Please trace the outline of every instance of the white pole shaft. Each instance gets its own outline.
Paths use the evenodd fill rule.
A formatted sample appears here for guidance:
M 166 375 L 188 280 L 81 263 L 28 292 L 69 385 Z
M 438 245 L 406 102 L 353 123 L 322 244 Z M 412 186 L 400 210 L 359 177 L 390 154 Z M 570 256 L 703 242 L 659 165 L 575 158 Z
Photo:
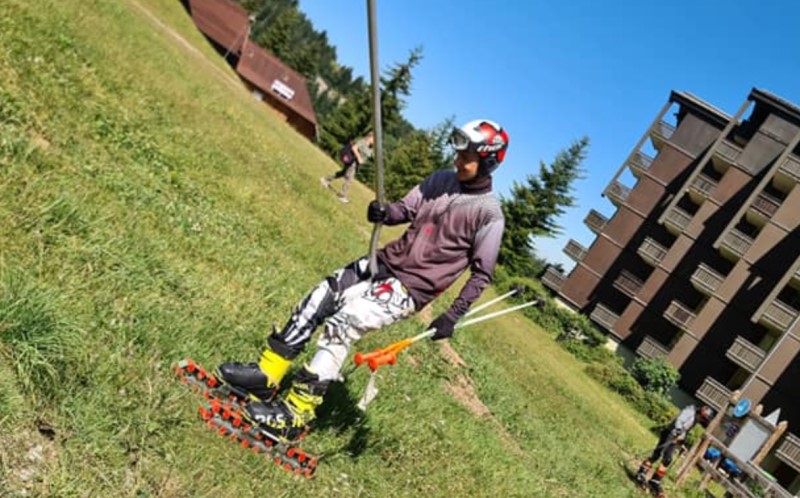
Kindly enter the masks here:
M 476 313 L 490 306 L 511 296 L 517 293 L 516 289 L 513 290 L 494 299 L 480 305 L 468 311 L 464 316 L 467 317 Z
M 532 306 L 538 303 L 538 300 L 534 300 L 523 304 L 517 305 L 507 309 L 501 310 L 468 320 L 464 322 L 456 324 L 454 328 L 459 329 L 507 314 L 512 312 Z M 435 333 L 436 329 L 431 328 L 412 338 L 412 343 L 431 336 Z

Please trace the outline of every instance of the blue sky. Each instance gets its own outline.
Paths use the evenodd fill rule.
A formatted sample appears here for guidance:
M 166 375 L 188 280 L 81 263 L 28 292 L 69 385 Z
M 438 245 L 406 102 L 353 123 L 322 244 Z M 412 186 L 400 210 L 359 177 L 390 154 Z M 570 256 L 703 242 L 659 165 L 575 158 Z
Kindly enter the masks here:
M 411 96 L 404 114 L 417 128 L 428 128 L 453 115 L 458 122 L 479 118 L 494 119 L 507 129 L 512 139 L 507 158 L 495 176 L 499 194 L 507 194 L 513 181 L 523 182 L 527 175 L 536 173 L 540 161 L 550 162 L 557 152 L 585 134 L 591 141 L 584 179 L 576 183 L 577 204 L 559 220 L 564 232 L 555 239 L 537 239 L 539 254 L 570 269 L 574 263 L 561 251 L 570 237 L 588 246 L 594 237 L 582 222 L 590 207 L 610 216 L 615 209 L 600 193 L 674 90 L 690 92 L 733 116 L 753 86 L 766 89 L 800 106 L 800 28 L 800 2 L 789 0 L 761 1 L 680 0 L 671 2 L 574 0 L 569 2 L 516 1 L 377 0 L 380 63 L 383 69 L 396 62 L 405 61 L 411 49 L 422 45 L 425 57 L 415 72 Z M 300 0 L 300 8 L 337 49 L 338 60 L 369 80 L 369 59 L 366 0 Z

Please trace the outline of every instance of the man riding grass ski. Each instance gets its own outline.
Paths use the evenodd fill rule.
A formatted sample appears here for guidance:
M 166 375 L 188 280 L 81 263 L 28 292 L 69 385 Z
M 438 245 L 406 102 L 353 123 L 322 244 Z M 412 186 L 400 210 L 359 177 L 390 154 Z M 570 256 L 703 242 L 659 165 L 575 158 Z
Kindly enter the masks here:
M 255 400 L 245 405 L 245 416 L 265 430 L 288 442 L 295 441 L 305 433 L 330 383 L 338 379 L 351 345 L 365 334 L 411 316 L 452 285 L 468 267 L 472 273 L 450 308 L 429 325 L 436 330 L 433 341 L 451 337 L 456 324 L 491 281 L 504 229 L 504 220 L 500 204 L 492 192 L 492 174 L 504 159 L 509 142 L 508 134 L 496 123 L 486 120 L 475 120 L 453 130 L 449 143 L 456 149 L 455 170 L 437 171 L 411 190 L 402 200 L 389 204 L 374 201 L 368 206 L 367 217 L 370 222 L 391 225 L 411 223 L 403 235 L 377 252 L 377 274 L 371 275 L 367 257 L 359 259 L 336 271 L 315 287 L 299 304 L 283 329 L 273 331 L 258 363 L 229 362 L 218 366 L 218 377 L 234 387 L 247 392 Z M 293 360 L 304 350 L 316 328 L 325 321 L 325 328 L 317 342 L 318 348 L 311 361 L 295 374 L 287 393 L 282 397 L 277 395 L 279 387 Z

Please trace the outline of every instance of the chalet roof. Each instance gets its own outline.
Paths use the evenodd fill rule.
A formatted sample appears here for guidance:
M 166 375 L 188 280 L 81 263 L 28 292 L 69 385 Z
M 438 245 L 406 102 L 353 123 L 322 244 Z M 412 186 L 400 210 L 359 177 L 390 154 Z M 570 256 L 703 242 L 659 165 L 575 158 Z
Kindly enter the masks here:
M 188 6 L 192 19 L 200 31 L 226 49 L 234 53 L 239 53 L 248 35 L 249 22 L 247 12 L 236 3 L 230 0 L 188 0 Z
M 305 78 L 301 75 L 283 63 L 276 57 L 261 47 L 247 40 L 242 50 L 236 70 L 239 75 L 263 92 L 281 100 L 287 106 L 307 120 L 315 125 L 317 121 Z

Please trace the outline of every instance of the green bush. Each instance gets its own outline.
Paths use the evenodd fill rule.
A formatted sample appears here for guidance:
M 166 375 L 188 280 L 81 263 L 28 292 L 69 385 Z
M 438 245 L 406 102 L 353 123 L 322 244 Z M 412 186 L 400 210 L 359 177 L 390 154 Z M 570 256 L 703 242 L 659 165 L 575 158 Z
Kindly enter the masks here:
M 600 382 L 618 393 L 630 401 L 634 401 L 643 396 L 643 391 L 642 389 L 619 362 L 615 362 L 593 363 L 587 366 L 586 371 L 589 375 Z
M 543 305 L 539 307 L 532 307 L 525 309 L 524 313 L 543 328 L 558 337 L 566 336 L 580 340 L 591 346 L 597 346 L 605 344 L 606 336 L 594 326 L 588 317 L 571 311 L 555 304 L 542 283 L 534 279 L 509 275 L 505 269 L 499 268 L 495 275 L 495 283 L 503 293 L 513 289 L 519 290 L 514 299 L 527 302 L 536 299 L 544 301 Z
M 654 422 L 656 427 L 667 425 L 676 414 L 677 410 L 664 395 L 677 384 L 679 377 L 677 370 L 663 360 L 650 360 L 640 359 L 635 362 L 630 372 L 622 365 L 622 359 L 604 347 L 607 338 L 586 316 L 557 306 L 540 282 L 529 278 L 511 276 L 503 268 L 495 274 L 497 288 L 504 292 L 514 288 L 520 290 L 514 300 L 527 301 L 540 298 L 545 301 L 543 306 L 527 308 L 523 313 L 555 337 L 561 346 L 582 362 L 587 363 L 586 372 L 602 384 L 620 395 Z
M 664 395 L 649 391 L 645 391 L 639 402 L 636 406 L 638 410 L 643 413 L 654 422 L 656 427 L 663 427 L 670 423 L 677 415 L 678 410 Z
M 631 373 L 633 376 L 645 390 L 665 395 L 673 388 L 677 385 L 681 374 L 670 364 L 662 358 L 656 359 L 650 359 L 640 358 L 635 361 L 631 367 Z
M 675 417 L 677 410 L 668 399 L 661 394 L 644 390 L 634 378 L 622 365 L 618 360 L 602 363 L 592 363 L 586 367 L 586 372 L 601 383 L 619 394 L 654 422 L 656 427 L 663 427 Z
M 581 340 L 569 339 L 560 342 L 562 347 L 573 354 L 579 360 L 588 363 L 603 363 L 615 361 L 617 357 L 613 352 L 603 347 L 592 346 Z

